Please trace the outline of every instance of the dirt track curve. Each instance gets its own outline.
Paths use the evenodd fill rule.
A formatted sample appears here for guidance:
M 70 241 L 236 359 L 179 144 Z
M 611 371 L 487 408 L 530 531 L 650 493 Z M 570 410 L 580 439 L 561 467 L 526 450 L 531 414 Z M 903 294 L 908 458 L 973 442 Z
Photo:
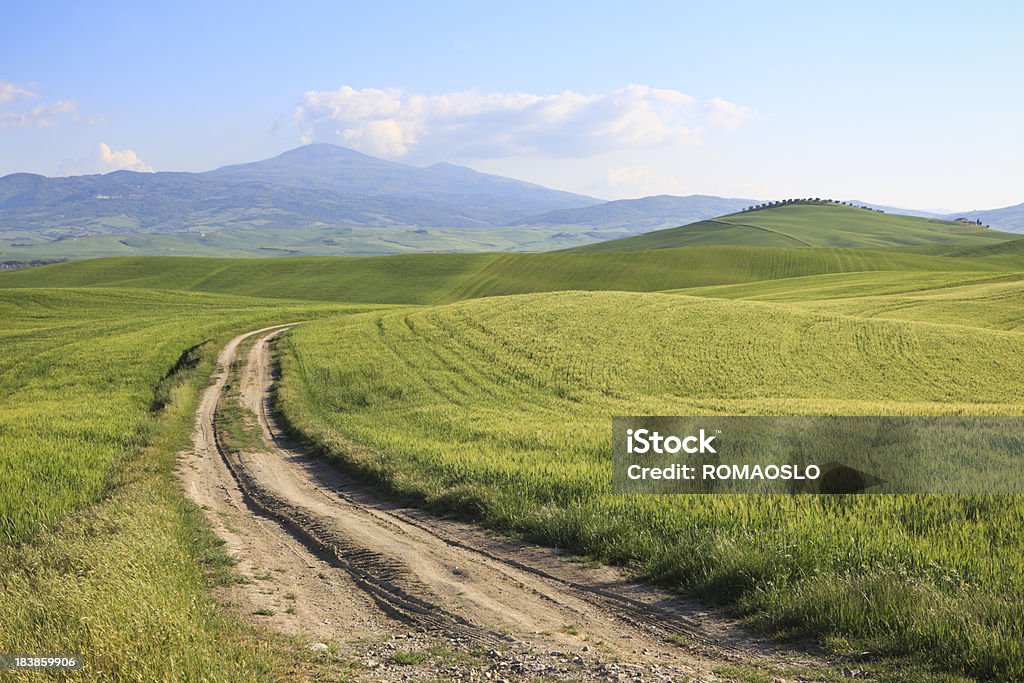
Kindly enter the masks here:
M 448 679 L 498 680 L 640 680 L 719 680 L 714 671 L 736 663 L 773 669 L 796 666 L 816 668 L 816 655 L 772 645 L 715 611 L 628 578 L 617 568 L 587 566 L 558 551 L 488 534 L 471 525 L 440 519 L 395 504 L 357 484 L 324 460 L 302 452 L 279 431 L 270 409 L 274 376 L 270 344 L 288 325 L 239 335 L 220 352 L 216 381 L 203 394 L 197 417 L 193 452 L 184 456 L 181 474 L 189 497 L 204 509 L 246 581 L 224 590 L 224 600 L 266 627 L 310 641 L 327 641 L 358 663 L 367 680 L 432 680 L 441 673 Z M 240 343 L 256 336 L 240 374 L 241 403 L 263 434 L 263 447 L 239 453 L 227 448 L 217 430 L 218 411 Z M 439 670 L 388 665 L 387 655 L 401 644 L 418 645 L 440 642 L 453 649 L 489 653 L 487 667 L 471 661 Z

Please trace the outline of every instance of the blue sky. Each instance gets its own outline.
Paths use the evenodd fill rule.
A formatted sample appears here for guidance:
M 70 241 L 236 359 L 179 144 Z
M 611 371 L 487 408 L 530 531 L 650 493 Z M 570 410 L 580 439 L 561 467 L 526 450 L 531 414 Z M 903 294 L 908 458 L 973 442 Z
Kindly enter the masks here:
M 4 7 L 0 31 L 0 174 L 27 171 L 51 175 L 112 170 L 200 170 L 270 156 L 308 141 L 334 142 L 406 163 L 452 162 L 605 198 L 700 193 L 750 197 L 829 196 L 925 208 L 987 208 L 1024 202 L 1024 91 L 1022 87 L 1024 6 L 1019 3 L 657 3 L 548 3 L 209 3 L 186 8 L 174 3 L 17 3 Z

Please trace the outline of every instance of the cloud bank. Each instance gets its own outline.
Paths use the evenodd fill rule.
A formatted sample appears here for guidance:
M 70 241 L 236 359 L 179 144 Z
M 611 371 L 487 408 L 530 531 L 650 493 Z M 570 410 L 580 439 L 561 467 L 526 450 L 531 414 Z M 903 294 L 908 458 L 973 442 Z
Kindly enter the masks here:
M 75 160 L 66 160 L 60 166 L 59 171 L 61 175 L 79 175 L 111 172 L 117 170 L 127 170 L 143 172 L 154 172 L 153 168 L 141 160 L 133 149 L 115 150 L 105 143 L 99 143 L 90 155 L 83 159 Z
M 377 156 L 396 158 L 416 154 L 441 158 L 472 158 L 483 159 L 533 155 L 566 158 L 583 158 L 612 151 L 698 144 L 710 129 L 732 130 L 755 117 L 753 109 L 718 98 L 706 101 L 678 91 L 633 84 L 605 94 L 587 95 L 571 91 L 555 94 L 457 92 L 439 95 L 408 95 L 397 89 L 355 89 L 346 85 L 335 91 L 310 91 L 304 94 L 293 115 L 305 142 L 334 142 Z

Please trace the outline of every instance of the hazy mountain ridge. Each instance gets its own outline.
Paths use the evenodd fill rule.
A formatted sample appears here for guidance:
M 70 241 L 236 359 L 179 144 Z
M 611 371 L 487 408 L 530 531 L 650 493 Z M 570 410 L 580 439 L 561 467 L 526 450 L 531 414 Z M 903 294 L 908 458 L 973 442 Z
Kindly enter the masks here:
M 199 253 L 267 249 L 281 253 L 389 253 L 395 251 L 486 249 L 535 250 L 556 249 L 689 224 L 736 212 L 761 200 L 695 195 L 682 197 L 665 195 L 607 202 L 442 162 L 423 168 L 380 159 L 334 145 L 312 143 L 262 161 L 228 166 L 202 173 L 117 171 L 109 174 L 53 178 L 20 172 L 0 178 L 0 247 L 5 258 L 22 259 L 108 255 L 130 249 L 134 253 Z M 941 217 L 979 219 L 997 229 L 1024 232 L 1024 205 L 1000 209 L 966 212 Z M 891 213 L 940 217 L 936 214 L 855 202 Z M 354 251 L 345 251 L 355 238 L 337 231 L 365 231 Z M 374 239 L 369 232 L 386 227 L 393 231 Z M 479 230 L 464 240 L 458 230 Z M 450 229 L 444 236 L 424 229 Z M 155 246 L 149 236 L 165 241 Z
M 989 209 L 958 212 L 946 212 L 926 211 L 880 205 L 854 200 L 853 203 L 875 209 L 879 209 L 889 213 L 928 218 L 938 218 L 946 220 L 955 220 L 959 218 L 970 220 L 979 220 L 984 224 L 994 229 L 1018 233 L 1024 232 L 1024 203 L 1011 206 Z
M 739 211 L 758 202 L 752 199 L 728 198 L 704 195 L 677 196 L 667 195 L 658 195 L 644 198 L 611 201 L 593 206 L 558 210 L 527 218 L 520 222 L 524 225 L 582 225 L 590 227 L 621 227 L 630 232 L 639 232 L 666 227 L 673 227 Z
M 330 144 L 301 147 L 268 160 L 221 168 L 206 173 L 117 171 L 109 174 L 52 178 L 31 174 L 13 174 L 0 179 L 0 231 L 42 234 L 51 238 L 88 234 L 124 234 L 242 227 L 375 226 L 478 227 L 507 225 L 533 213 L 596 204 L 599 200 L 449 165 L 420 168 L 381 160 Z
M 1024 232 L 1024 203 L 1011 206 L 993 209 L 972 211 L 950 214 L 946 217 L 953 219 L 962 217 L 971 220 L 980 220 L 985 224 L 994 228 L 1014 232 Z

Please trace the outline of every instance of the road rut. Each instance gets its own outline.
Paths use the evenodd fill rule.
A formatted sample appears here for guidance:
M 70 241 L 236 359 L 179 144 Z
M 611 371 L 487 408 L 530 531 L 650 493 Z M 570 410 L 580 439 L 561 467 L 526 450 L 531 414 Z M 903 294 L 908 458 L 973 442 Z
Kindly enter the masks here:
M 477 649 L 526 651 L 557 660 L 543 664 L 545 675 L 575 680 L 603 679 L 610 660 L 656 669 L 667 681 L 694 674 L 713 681 L 712 671 L 724 664 L 815 667 L 820 660 L 813 654 L 760 639 L 736 621 L 706 607 L 629 578 L 618 568 L 587 566 L 558 551 L 489 534 L 472 525 L 441 519 L 397 504 L 355 482 L 323 459 L 306 453 L 283 433 L 271 412 L 275 371 L 270 344 L 289 326 L 279 326 L 237 336 L 219 354 L 217 380 L 205 391 L 198 411 L 193 451 L 185 460 L 182 475 L 189 496 L 206 510 L 216 531 L 239 561 L 239 571 L 268 579 L 232 588 L 229 599 L 250 612 L 262 613 L 269 628 L 321 639 L 388 639 L 415 632 Z M 251 337 L 255 339 L 234 379 L 239 403 L 262 434 L 263 447 L 231 450 L 219 429 L 218 412 L 240 344 Z M 560 675 L 567 653 L 576 653 L 576 664 Z

